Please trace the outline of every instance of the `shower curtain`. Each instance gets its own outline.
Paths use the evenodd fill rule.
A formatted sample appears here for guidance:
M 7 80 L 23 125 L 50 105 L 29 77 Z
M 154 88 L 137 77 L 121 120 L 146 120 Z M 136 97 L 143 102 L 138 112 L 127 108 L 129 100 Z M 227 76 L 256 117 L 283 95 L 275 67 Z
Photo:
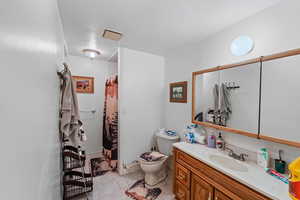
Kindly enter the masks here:
M 105 100 L 104 105 L 103 128 L 103 154 L 105 158 L 108 162 L 110 166 L 113 171 L 117 169 L 118 159 L 118 79 L 117 75 L 107 79 L 105 85 Z

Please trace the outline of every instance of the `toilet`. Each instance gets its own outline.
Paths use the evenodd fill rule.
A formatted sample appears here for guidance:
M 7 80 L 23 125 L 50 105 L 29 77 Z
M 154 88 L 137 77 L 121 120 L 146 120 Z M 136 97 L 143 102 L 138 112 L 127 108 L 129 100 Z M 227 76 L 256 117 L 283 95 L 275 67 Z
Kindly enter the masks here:
M 158 147 L 159 152 L 164 155 L 162 158 L 156 161 L 147 161 L 141 158 L 140 159 L 139 161 L 141 169 L 144 171 L 145 175 L 145 183 L 150 186 L 152 186 L 156 185 L 162 181 L 167 177 L 167 161 L 170 154 L 171 156 L 173 142 L 174 143 L 175 143 L 179 141 L 179 137 L 177 136 L 170 136 L 162 132 L 158 132 L 156 135 L 156 139 Z

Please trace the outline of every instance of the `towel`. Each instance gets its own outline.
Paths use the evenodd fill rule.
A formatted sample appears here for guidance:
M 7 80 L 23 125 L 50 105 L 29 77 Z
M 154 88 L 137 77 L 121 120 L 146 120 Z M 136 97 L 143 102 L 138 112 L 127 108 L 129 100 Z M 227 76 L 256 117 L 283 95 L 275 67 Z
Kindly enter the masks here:
M 226 119 L 227 121 L 230 117 L 231 112 L 232 114 L 232 109 L 230 101 L 230 93 L 227 87 L 223 82 L 220 89 L 220 108 L 221 120 L 223 124 L 221 125 L 226 125 Z
M 218 116 L 219 112 L 218 114 L 219 108 L 219 88 L 218 84 L 215 84 L 213 89 L 214 103 L 214 112 L 215 122 L 217 122 Z
M 77 146 L 79 145 L 81 141 L 82 136 L 81 138 L 80 127 L 82 126 L 82 122 L 80 120 L 78 102 L 77 95 L 75 89 L 75 84 L 74 84 L 70 70 L 66 67 L 66 68 L 62 75 L 64 82 L 62 88 L 61 110 L 60 129 L 65 138 L 69 138 L 73 144 Z

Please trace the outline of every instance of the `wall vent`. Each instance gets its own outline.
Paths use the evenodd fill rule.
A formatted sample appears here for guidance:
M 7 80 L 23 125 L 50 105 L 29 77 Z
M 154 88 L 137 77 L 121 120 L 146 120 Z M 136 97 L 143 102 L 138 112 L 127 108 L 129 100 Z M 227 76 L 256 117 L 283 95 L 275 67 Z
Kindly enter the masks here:
M 105 29 L 102 36 L 107 39 L 114 40 L 114 41 L 118 41 L 122 38 L 122 34 L 121 33 L 106 29 Z

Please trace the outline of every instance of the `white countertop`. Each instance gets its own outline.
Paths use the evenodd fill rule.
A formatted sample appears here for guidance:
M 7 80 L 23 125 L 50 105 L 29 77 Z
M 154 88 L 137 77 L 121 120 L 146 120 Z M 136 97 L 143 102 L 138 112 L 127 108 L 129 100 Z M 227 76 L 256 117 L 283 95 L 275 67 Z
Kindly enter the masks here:
M 218 155 L 227 156 L 225 153 L 216 149 L 209 148 L 203 145 L 197 144 L 191 144 L 184 142 L 179 142 L 172 145 L 179 149 L 197 159 L 205 163 L 219 171 L 242 183 L 274 200 L 289 200 L 290 198 L 288 194 L 288 185 L 265 172 L 264 169 L 254 163 L 250 162 L 241 162 L 241 164 L 246 165 L 249 171 L 246 172 L 234 171 L 230 169 L 223 167 L 220 165 L 209 159 L 209 155 L 213 154 Z

